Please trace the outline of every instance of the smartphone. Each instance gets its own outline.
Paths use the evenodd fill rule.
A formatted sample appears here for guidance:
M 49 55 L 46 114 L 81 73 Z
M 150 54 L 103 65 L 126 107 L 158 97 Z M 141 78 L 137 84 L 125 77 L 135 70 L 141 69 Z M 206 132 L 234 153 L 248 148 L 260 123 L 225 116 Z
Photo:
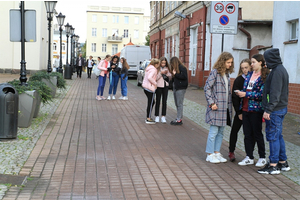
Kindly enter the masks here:
M 240 92 L 240 90 L 234 90 L 234 92 Z

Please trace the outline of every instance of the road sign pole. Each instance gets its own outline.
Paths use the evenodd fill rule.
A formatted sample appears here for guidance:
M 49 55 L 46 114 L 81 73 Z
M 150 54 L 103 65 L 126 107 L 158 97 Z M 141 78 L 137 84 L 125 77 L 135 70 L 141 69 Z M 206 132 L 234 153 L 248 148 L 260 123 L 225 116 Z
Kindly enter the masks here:
M 222 34 L 222 41 L 221 48 L 221 52 L 223 52 L 224 40 L 224 34 Z

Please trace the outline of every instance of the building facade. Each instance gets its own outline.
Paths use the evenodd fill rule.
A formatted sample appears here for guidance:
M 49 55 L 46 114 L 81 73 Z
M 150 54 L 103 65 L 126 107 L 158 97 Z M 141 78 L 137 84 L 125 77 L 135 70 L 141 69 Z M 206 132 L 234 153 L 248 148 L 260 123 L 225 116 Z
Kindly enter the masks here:
M 43 1 L 25 1 L 25 10 L 27 9 L 36 10 L 36 42 L 25 42 L 25 57 L 27 73 L 30 73 L 30 71 L 47 70 L 48 58 L 48 25 L 46 9 Z M 10 9 L 19 9 L 20 1 L 4 1 L 0 3 L 0 14 L 2 21 L 2 29 L 0 32 L 1 43 L 0 50 L 0 55 L 1 59 L 6 61 L 0 66 L 0 73 L 20 73 L 21 49 L 21 42 L 11 42 L 10 39 Z
M 144 16 L 144 10 L 140 8 L 120 7 L 98 6 L 89 6 L 87 12 L 87 30 L 86 53 L 87 56 L 91 55 L 94 57 L 99 57 L 104 58 L 108 54 L 113 55 L 121 51 L 124 45 L 126 45 L 131 40 L 132 43 L 136 45 L 144 45 L 146 41 L 145 37 L 146 37 L 149 27 L 149 17 Z

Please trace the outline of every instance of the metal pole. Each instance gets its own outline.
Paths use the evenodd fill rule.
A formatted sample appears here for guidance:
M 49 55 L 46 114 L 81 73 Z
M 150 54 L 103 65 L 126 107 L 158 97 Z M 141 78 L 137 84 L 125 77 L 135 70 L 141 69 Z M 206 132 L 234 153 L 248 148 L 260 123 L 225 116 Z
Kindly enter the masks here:
M 69 36 L 70 35 L 66 34 L 67 40 L 66 41 L 67 45 L 66 58 L 66 65 L 70 65 L 68 63 L 68 40 Z
M 51 25 L 52 17 L 52 13 L 48 13 L 48 39 L 49 37 L 48 42 L 48 63 L 47 72 L 50 73 L 51 73 L 52 69 L 51 71 Z
M 63 73 L 62 64 L 62 28 L 61 25 L 59 29 L 60 33 L 60 62 L 59 69 L 59 73 Z
M 24 1 L 21 1 L 20 9 L 21 11 L 21 63 L 20 80 L 20 85 L 29 85 L 25 82 L 27 81 L 26 72 L 25 52 L 25 14 L 24 5 Z
M 222 34 L 222 40 L 221 53 L 223 52 L 224 39 L 224 34 Z
M 70 64 L 71 62 L 72 71 L 74 74 L 74 68 L 73 55 L 73 35 L 75 34 L 71 35 L 70 39 L 71 37 L 71 43 L 70 41 L 71 45 L 71 48 L 70 46 L 71 49 L 70 48 L 71 53 L 71 59 Z

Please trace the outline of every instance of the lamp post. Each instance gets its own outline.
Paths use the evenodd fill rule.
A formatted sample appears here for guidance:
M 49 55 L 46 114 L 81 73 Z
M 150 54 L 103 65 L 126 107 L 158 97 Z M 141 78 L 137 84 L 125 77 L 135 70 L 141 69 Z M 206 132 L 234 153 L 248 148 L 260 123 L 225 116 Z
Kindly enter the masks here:
M 47 13 L 48 25 L 48 62 L 47 71 L 49 74 L 52 70 L 51 69 L 51 22 L 53 19 L 53 14 L 57 1 L 44 1 Z
M 70 35 L 71 41 L 71 50 L 70 48 L 71 54 L 71 59 L 70 64 L 73 71 L 74 73 L 73 59 L 73 42 L 74 30 L 76 29 L 71 26 L 70 31 L 70 33 L 71 37 Z
M 70 65 L 68 63 L 68 40 L 70 32 L 70 30 L 72 26 L 71 25 L 70 26 L 68 22 L 65 26 L 66 35 L 67 39 L 66 41 L 67 45 L 66 58 L 66 65 Z
M 78 54 L 77 50 L 78 52 L 78 47 L 77 46 L 79 38 L 78 34 L 77 36 L 76 34 L 74 37 L 75 42 L 74 47 L 74 52 L 76 56 L 75 55 L 76 59 L 78 55 L 76 54 Z
M 63 14 L 61 13 L 60 12 L 58 16 L 56 16 L 58 22 L 60 34 L 60 62 L 58 71 L 59 73 L 63 73 L 62 64 L 62 29 L 63 31 L 62 27 L 64 23 L 65 15 L 61 15 Z

